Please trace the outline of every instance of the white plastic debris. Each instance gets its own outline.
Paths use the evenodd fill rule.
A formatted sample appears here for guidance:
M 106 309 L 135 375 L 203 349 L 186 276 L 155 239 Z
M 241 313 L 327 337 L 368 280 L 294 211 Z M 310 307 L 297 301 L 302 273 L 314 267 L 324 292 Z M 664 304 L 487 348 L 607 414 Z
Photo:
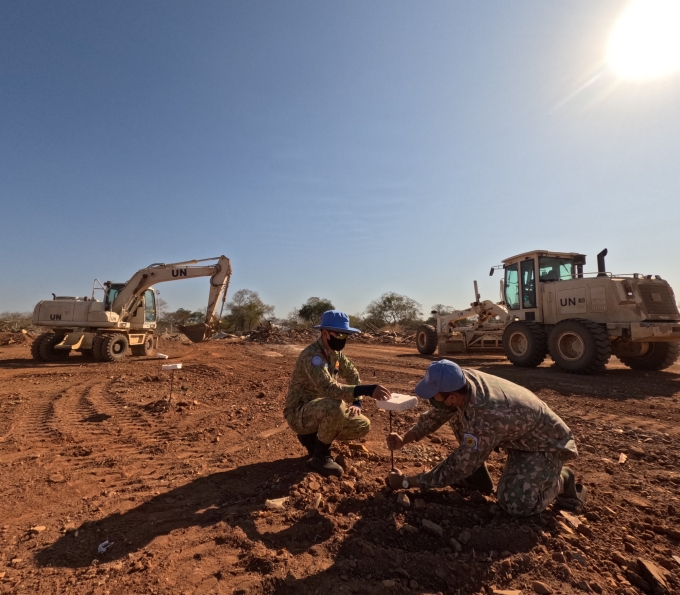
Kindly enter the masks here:
M 175 364 L 170 364 L 162 365 L 162 370 L 165 371 L 169 371 L 182 369 L 182 363 L 179 363 Z
M 391 411 L 400 412 L 408 410 L 414 407 L 418 404 L 418 398 L 414 396 L 394 393 L 392 393 L 391 398 L 383 401 L 376 401 L 376 406 L 380 409 Z
M 157 353 L 156 357 L 159 359 L 168 359 L 169 357 L 170 356 L 161 353 Z
M 109 548 L 110 549 L 114 544 L 114 542 L 110 542 L 109 540 L 105 540 L 105 541 L 98 545 L 98 553 L 101 554 L 105 554 Z
M 267 500 L 265 502 L 265 506 L 267 509 L 278 510 L 283 510 L 288 499 L 288 497 L 282 497 L 282 498 Z

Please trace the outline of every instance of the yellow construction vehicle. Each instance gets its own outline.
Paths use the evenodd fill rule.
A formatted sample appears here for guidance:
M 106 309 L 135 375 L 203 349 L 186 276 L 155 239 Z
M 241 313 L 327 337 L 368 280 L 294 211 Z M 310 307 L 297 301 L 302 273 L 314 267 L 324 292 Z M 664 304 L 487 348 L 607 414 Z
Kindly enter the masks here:
M 507 358 L 519 367 L 535 367 L 542 363 L 548 354 L 560 368 L 572 373 L 587 374 L 603 369 L 613 353 L 628 367 L 640 370 L 663 370 L 674 364 L 680 356 L 680 317 L 673 290 L 667 281 L 657 275 L 639 274 L 611 274 L 605 267 L 606 248 L 597 255 L 598 272 L 584 273 L 586 256 L 582 254 L 540 250 L 528 252 L 503 260 L 503 264 L 490 270 L 502 268 L 505 276 L 501 284 L 502 302 L 481 302 L 475 288 L 476 300 L 470 310 L 437 317 L 437 328 L 427 325 L 417 331 L 416 344 L 420 353 L 429 354 L 438 349 L 440 354 L 482 347 L 481 338 L 485 339 L 489 348 L 501 344 Z M 471 314 L 480 315 L 478 324 L 466 327 L 455 327 L 454 320 Z M 460 337 L 480 338 L 478 342 L 461 341 Z M 487 313 L 496 317 L 489 323 Z
M 98 361 L 118 362 L 130 352 L 134 356 L 156 355 L 158 337 L 153 333 L 157 323 L 156 293 L 152 286 L 158 283 L 210 276 L 210 291 L 205 323 L 180 328 L 194 343 L 209 339 L 216 331 L 220 317 L 216 312 L 220 303 L 224 304 L 232 271 L 229 259 L 223 256 L 213 258 L 168 264 L 156 263 L 138 271 L 126 283 L 100 282 L 95 278 L 91 297 L 53 296 L 52 300 L 41 301 L 35 306 L 32 324 L 52 329 L 38 336 L 30 348 L 33 359 L 40 361 L 60 361 L 68 358 L 71 352 L 93 357 Z M 94 299 L 97 291 L 103 291 L 103 300 Z M 215 260 L 214 264 L 200 264 Z

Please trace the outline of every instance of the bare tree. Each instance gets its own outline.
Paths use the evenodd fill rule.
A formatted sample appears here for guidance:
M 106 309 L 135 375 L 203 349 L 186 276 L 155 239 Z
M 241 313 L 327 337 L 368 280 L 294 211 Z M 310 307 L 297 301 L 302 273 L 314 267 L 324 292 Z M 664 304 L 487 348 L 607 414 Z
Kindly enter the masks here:
M 229 314 L 222 319 L 227 327 L 236 330 L 249 330 L 258 325 L 267 315 L 271 316 L 274 311 L 274 307 L 263 303 L 257 292 L 245 288 L 234 293 L 231 301 L 227 303 L 227 307 Z
M 319 323 L 323 313 L 328 310 L 332 310 L 334 306 L 330 300 L 316 297 L 310 297 L 298 311 L 298 316 L 310 326 Z
M 420 320 L 422 305 L 409 297 L 392 292 L 389 292 L 384 294 L 379 298 L 371 302 L 366 309 L 366 317 L 372 324 L 380 326 L 388 324 L 393 326 L 398 325 L 408 325 Z

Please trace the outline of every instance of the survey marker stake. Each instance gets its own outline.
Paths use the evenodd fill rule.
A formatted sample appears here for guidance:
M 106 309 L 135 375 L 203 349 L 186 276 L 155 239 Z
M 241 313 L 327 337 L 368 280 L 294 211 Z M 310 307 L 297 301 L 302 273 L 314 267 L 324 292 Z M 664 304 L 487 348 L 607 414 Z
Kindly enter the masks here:
M 170 390 L 168 400 L 168 404 L 171 404 L 172 400 L 172 391 L 175 371 L 182 368 L 182 363 L 175 364 L 170 364 L 162 365 L 162 371 L 171 371 Z
M 393 412 L 400 412 L 408 410 L 414 407 L 418 404 L 418 399 L 414 396 L 393 393 L 390 399 L 382 401 L 376 401 L 376 405 L 379 409 L 388 410 L 389 412 L 389 425 L 390 433 L 392 433 L 393 416 Z M 391 449 L 391 463 L 392 471 L 395 471 L 394 460 L 394 451 Z

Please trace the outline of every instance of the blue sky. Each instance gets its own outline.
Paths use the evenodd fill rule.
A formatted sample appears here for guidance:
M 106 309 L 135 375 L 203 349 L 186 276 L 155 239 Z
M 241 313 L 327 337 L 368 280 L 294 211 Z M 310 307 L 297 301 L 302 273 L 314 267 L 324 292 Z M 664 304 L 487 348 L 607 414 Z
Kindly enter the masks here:
M 585 252 L 594 271 L 596 252 L 609 248 L 608 270 L 662 274 L 680 291 L 677 220 L 680 185 L 680 75 L 639 82 L 620 81 L 604 64 L 609 34 L 627 4 L 620 1 L 407 2 L 391 0 L 366 2 L 7 2 L 0 4 L 0 191 L 4 214 L 0 237 L 0 310 L 28 310 L 51 293 L 87 295 L 94 277 L 123 281 L 145 265 L 227 254 L 233 263 L 232 289 L 253 288 L 283 316 L 311 296 L 329 297 L 338 307 L 355 314 L 386 290 L 417 298 L 427 312 L 435 302 L 464 308 L 472 299 L 472 280 L 478 278 L 483 298 L 498 299 L 498 277 L 488 278 L 489 267 L 512 255 L 535 248 Z M 158 286 L 171 307 L 203 307 L 208 300 L 206 280 Z

